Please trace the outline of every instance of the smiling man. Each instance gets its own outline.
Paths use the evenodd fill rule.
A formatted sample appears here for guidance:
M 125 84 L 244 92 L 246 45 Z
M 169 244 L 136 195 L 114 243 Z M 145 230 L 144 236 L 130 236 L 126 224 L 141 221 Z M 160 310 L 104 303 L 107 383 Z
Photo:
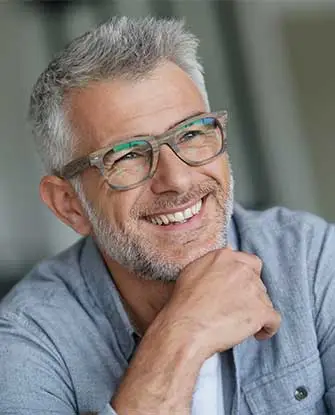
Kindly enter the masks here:
M 179 415 L 323 414 L 335 412 L 335 312 L 333 308 L 335 256 L 334 227 L 311 215 L 275 208 L 262 213 L 250 212 L 233 203 L 233 179 L 227 151 L 227 112 L 210 112 L 201 67 L 196 56 L 197 40 L 177 21 L 169 20 L 115 18 L 76 39 L 53 60 L 37 81 L 32 94 L 30 110 L 37 146 L 47 170 L 40 184 L 41 198 L 57 217 L 84 237 L 80 241 L 55 257 L 40 263 L 10 292 L 0 305 L 0 411 L 2 415 L 58 414 Z
M 133 80 L 113 79 L 93 84 L 86 88 L 68 93 L 69 117 L 75 136 L 81 137 L 82 146 L 79 153 L 86 156 L 73 161 L 63 169 L 62 175 L 70 179 L 82 172 L 83 192 L 93 207 L 85 210 L 90 221 L 72 222 L 64 203 L 68 192 L 63 188 L 69 184 L 55 177 L 44 177 L 41 186 L 43 199 L 55 213 L 82 234 L 89 234 L 91 227 L 111 269 L 121 264 L 137 275 L 152 280 L 175 281 L 183 267 L 198 257 L 218 247 L 225 247 L 227 227 L 232 210 L 232 179 L 226 152 L 226 138 L 225 134 L 226 114 L 206 114 L 206 105 L 198 88 L 187 74 L 173 62 L 162 61 L 138 79 Z M 62 204 L 55 204 L 53 196 L 61 188 Z M 121 275 L 119 285 L 128 280 Z M 92 163 L 99 169 L 86 168 Z

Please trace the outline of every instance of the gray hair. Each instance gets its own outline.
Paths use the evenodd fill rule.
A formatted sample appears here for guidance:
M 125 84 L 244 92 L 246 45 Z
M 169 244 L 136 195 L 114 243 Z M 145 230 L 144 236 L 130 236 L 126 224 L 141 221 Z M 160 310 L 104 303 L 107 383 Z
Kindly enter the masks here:
M 157 19 L 152 18 L 136 19 L 125 17 L 114 17 L 105 23 L 75 39 L 58 55 L 54 59 L 40 76 L 35 85 L 31 96 L 29 113 L 32 124 L 37 150 L 40 155 L 48 174 L 55 174 L 67 163 L 72 160 L 76 151 L 77 143 L 66 116 L 66 93 L 73 88 L 85 87 L 88 83 L 99 80 L 120 78 L 127 79 L 137 79 L 144 77 L 162 61 L 172 61 L 187 73 L 197 86 L 208 108 L 209 108 L 202 67 L 197 57 L 198 39 L 184 28 L 184 22 L 179 20 Z

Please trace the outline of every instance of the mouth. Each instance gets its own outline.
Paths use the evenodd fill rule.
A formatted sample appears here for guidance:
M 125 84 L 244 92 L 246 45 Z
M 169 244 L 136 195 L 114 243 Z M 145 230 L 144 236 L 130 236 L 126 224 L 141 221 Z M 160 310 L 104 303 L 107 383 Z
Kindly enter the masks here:
M 190 224 L 193 223 L 202 216 L 203 211 L 207 196 L 205 196 L 187 207 L 179 210 L 165 212 L 155 215 L 148 216 L 143 219 L 157 227 L 163 228 L 166 230 L 171 229 L 175 230 L 183 225 Z

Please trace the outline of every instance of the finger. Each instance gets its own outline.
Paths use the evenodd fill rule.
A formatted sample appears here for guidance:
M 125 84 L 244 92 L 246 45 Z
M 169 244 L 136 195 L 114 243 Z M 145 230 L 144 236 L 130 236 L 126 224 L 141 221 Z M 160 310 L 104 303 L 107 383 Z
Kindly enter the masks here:
M 251 266 L 252 268 L 257 269 L 258 272 L 260 272 L 262 268 L 263 264 L 262 260 L 256 255 L 241 251 L 235 251 L 237 260 L 240 262 L 245 263 Z
M 272 337 L 273 335 L 273 334 L 271 335 L 267 330 L 263 329 L 259 330 L 254 336 L 256 340 L 260 341 L 262 340 L 266 340 Z
M 267 288 L 261 279 L 259 279 L 261 278 L 257 279 L 257 286 L 260 288 L 261 292 L 267 294 Z
M 261 300 L 266 306 L 267 307 L 271 309 L 271 311 L 274 310 L 272 302 L 268 295 L 263 293 L 262 297 L 261 295 Z
M 274 310 L 271 314 L 271 322 L 266 323 L 262 328 L 261 330 L 257 332 L 254 336 L 257 340 L 264 340 L 268 339 L 272 337 L 276 334 L 279 329 L 281 322 L 281 318 L 278 312 Z

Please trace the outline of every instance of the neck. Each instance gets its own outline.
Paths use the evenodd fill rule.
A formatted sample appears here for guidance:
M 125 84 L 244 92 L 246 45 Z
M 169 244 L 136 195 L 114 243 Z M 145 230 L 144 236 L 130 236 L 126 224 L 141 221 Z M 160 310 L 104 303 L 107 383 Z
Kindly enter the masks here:
M 119 264 L 112 260 L 103 253 L 103 257 L 112 276 L 114 282 L 119 292 L 122 301 L 129 318 L 134 327 L 142 337 L 146 331 L 161 310 L 168 301 L 172 294 L 174 287 L 174 282 L 168 282 L 144 280 L 131 273 Z

